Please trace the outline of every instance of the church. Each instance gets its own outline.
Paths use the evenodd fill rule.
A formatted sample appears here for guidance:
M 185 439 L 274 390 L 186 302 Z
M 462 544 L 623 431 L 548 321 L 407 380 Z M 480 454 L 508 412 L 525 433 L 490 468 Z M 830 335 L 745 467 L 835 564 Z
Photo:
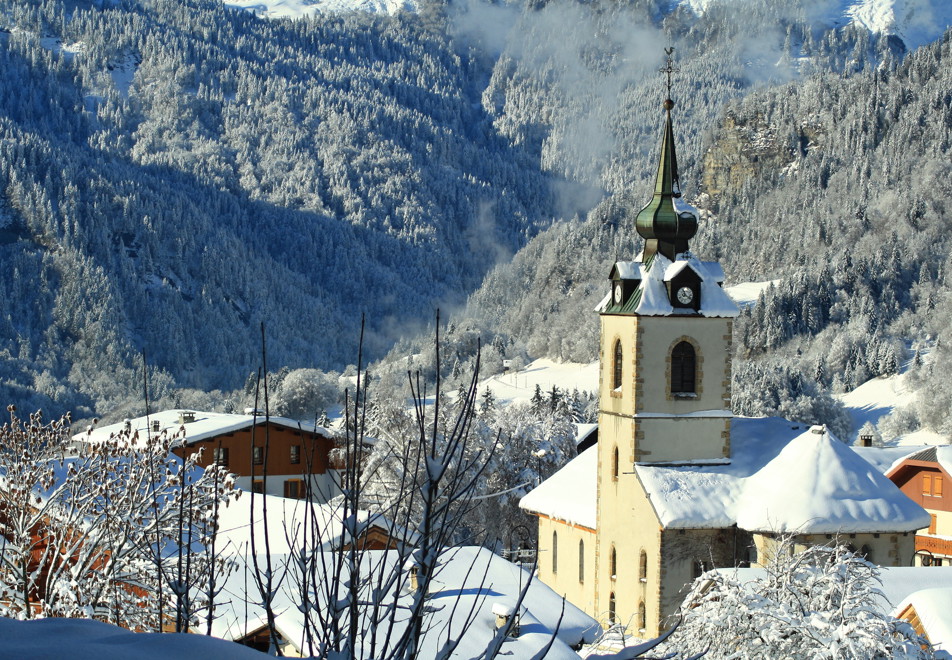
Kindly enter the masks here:
M 596 310 L 600 313 L 599 441 L 522 499 L 520 507 L 538 517 L 539 578 L 604 625 L 621 624 L 633 635 L 651 638 L 671 625 L 691 581 L 710 568 L 764 564 L 780 548 L 781 538 L 793 537 L 795 548 L 834 541 L 846 544 L 884 567 L 912 565 L 916 530 L 929 526 L 929 513 L 905 496 L 890 480 L 826 430 L 775 418 L 735 419 L 731 412 L 732 326 L 739 309 L 723 289 L 724 272 L 718 263 L 699 260 L 688 245 L 698 229 L 699 211 L 682 201 L 672 120 L 673 100 L 664 100 L 664 126 L 654 196 L 636 218 L 636 230 L 645 243 L 635 260 L 615 262 L 609 274 L 609 292 Z

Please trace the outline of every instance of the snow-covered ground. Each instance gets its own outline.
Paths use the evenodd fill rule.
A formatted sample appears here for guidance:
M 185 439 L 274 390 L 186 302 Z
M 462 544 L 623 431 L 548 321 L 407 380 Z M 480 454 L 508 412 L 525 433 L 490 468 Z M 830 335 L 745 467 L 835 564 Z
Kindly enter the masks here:
M 853 418 L 854 432 L 858 431 L 868 421 L 874 425 L 882 418 L 897 409 L 905 407 L 913 403 L 916 394 L 908 388 L 906 372 L 891 376 L 873 378 L 850 392 L 837 397 L 846 407 Z M 944 436 L 929 430 L 920 430 L 915 432 L 901 436 L 896 443 L 900 446 L 939 445 L 949 444 Z
M 772 285 L 777 285 L 782 281 L 778 279 L 759 282 L 746 282 L 724 288 L 728 294 L 739 307 L 744 308 L 751 306 L 756 303 L 760 294 Z

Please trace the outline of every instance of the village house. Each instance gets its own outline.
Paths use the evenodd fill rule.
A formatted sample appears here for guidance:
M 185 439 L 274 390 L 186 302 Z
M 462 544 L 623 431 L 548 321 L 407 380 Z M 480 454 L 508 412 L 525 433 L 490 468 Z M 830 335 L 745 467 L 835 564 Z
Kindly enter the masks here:
M 182 458 L 199 453 L 198 465 L 205 467 L 214 463 L 226 468 L 237 476 L 236 484 L 240 489 L 295 499 L 308 497 L 318 502 L 326 502 L 339 493 L 340 466 L 333 460 L 336 439 L 329 429 L 281 417 L 266 416 L 248 411 L 244 414 L 232 414 L 179 410 L 168 410 L 75 434 L 74 441 L 80 443 L 101 441 L 127 428 L 138 435 L 140 440 L 164 432 L 185 434 L 172 451 Z
M 887 475 L 908 497 L 922 506 L 929 514 L 931 519 L 928 528 L 920 530 L 915 537 L 915 565 L 920 566 L 952 566 L 952 476 L 952 446 L 938 446 L 925 448 L 901 460 L 887 471 Z
M 784 536 L 792 536 L 797 547 L 837 540 L 865 553 L 873 561 L 884 566 L 909 566 L 915 551 L 915 531 L 929 525 L 930 516 L 880 472 L 822 427 L 810 427 L 778 419 L 735 419 L 731 411 L 731 369 L 733 320 L 740 311 L 722 288 L 724 275 L 719 263 L 700 261 L 688 247 L 698 227 L 699 212 L 682 201 L 671 115 L 674 102 L 664 101 L 665 121 L 655 189 L 651 202 L 638 214 L 635 226 L 645 245 L 634 261 L 616 261 L 609 274 L 610 291 L 597 309 L 601 316 L 598 442 L 522 499 L 520 507 L 538 516 L 539 571 L 542 581 L 606 625 L 619 623 L 636 636 L 653 637 L 671 624 L 668 617 L 678 610 L 690 582 L 712 567 L 757 566 L 769 561 Z

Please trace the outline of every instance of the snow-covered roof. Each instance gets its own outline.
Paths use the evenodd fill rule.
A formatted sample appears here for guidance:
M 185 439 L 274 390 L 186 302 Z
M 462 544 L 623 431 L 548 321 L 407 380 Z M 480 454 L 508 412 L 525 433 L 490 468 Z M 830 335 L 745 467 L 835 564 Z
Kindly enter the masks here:
M 363 510 L 348 514 L 346 526 L 341 506 L 331 503 L 327 504 L 260 494 L 254 494 L 254 528 L 259 542 L 267 530 L 272 551 L 278 554 L 288 554 L 306 525 L 318 530 L 317 545 L 327 549 L 345 545 L 355 538 L 359 538 L 370 528 L 377 527 L 398 538 L 405 538 L 413 535 L 390 523 L 386 517 Z M 252 524 L 252 496 L 245 491 L 240 497 L 219 510 L 219 531 L 216 543 L 223 554 L 231 556 L 244 555 L 250 545 Z M 315 543 L 312 535 L 310 543 Z
M 615 263 L 618 275 L 622 279 L 640 279 L 641 275 L 640 266 L 641 266 L 640 262 L 632 261 L 620 261 Z
M 886 474 L 891 476 L 901 465 L 907 461 L 920 461 L 928 463 L 935 463 L 944 470 L 947 474 L 952 475 L 952 446 L 928 446 L 910 452 L 911 447 L 901 447 L 905 450 L 906 454 L 893 462 L 885 472 Z
M 781 533 L 835 533 L 912 531 L 929 526 L 930 516 L 924 509 L 906 496 L 886 477 L 844 444 L 832 436 L 825 427 L 817 426 L 795 438 L 773 460 L 747 479 L 737 504 L 736 524 L 745 530 Z
M 701 262 L 691 253 L 680 254 L 674 262 L 658 252 L 647 265 L 640 261 L 615 263 L 614 268 L 621 272 L 624 267 L 626 273 L 637 267 L 638 275 L 631 274 L 627 279 L 641 279 L 640 285 L 623 307 L 622 313 L 632 313 L 644 316 L 664 316 L 677 314 L 694 313 L 694 310 L 672 307 L 665 283 L 689 266 L 699 276 L 701 283 L 699 314 L 706 317 L 720 317 L 733 318 L 739 314 L 739 308 L 721 286 L 724 279 L 724 274 L 719 262 Z M 612 301 L 609 295 L 597 306 L 596 311 L 603 312 L 612 307 Z
M 9 618 L 0 618 L 0 636 L 3 640 L 3 656 L 10 658 L 45 658 L 68 657 L 73 660 L 166 660 L 170 658 L 200 658 L 204 660 L 262 660 L 265 655 L 253 649 L 204 635 L 136 632 L 96 620 L 72 618 L 50 618 L 21 621 Z
M 597 444 L 587 449 L 521 499 L 519 506 L 524 510 L 594 530 L 596 526 L 596 492 L 598 448 Z
M 893 612 L 894 616 L 898 616 L 907 607 L 911 605 L 915 610 L 926 636 L 934 646 L 940 646 L 945 650 L 952 649 L 952 618 L 950 614 L 952 610 L 952 580 L 949 585 L 944 587 L 932 587 L 913 592 L 902 601 Z M 930 574 L 936 569 L 931 566 L 919 569 Z
M 418 657 L 437 658 L 445 641 L 461 635 L 460 643 L 451 657 L 467 658 L 482 657 L 495 632 L 495 609 L 504 606 L 514 608 L 520 591 L 531 578 L 529 573 L 484 548 L 460 547 L 447 550 L 441 556 L 431 584 L 424 628 L 430 633 L 424 636 Z M 519 610 L 521 630 L 520 636 L 503 642 L 502 654 L 520 658 L 536 657 L 555 633 L 556 638 L 545 658 L 578 660 L 578 655 L 570 648 L 584 639 L 591 640 L 598 629 L 598 623 L 540 581 L 532 580 Z M 259 596 L 244 566 L 228 577 L 216 603 L 213 635 L 227 639 L 239 639 L 261 627 L 266 617 Z M 295 581 L 289 573 L 277 589 L 273 605 L 278 629 L 300 651 L 306 654 L 310 651 L 304 642 L 304 615 L 296 604 L 300 600 Z M 377 571 L 397 570 L 401 556 L 397 551 L 365 551 L 359 557 L 361 574 L 366 577 Z M 398 594 L 394 638 L 398 638 L 406 622 L 401 617 L 413 600 L 414 595 L 405 589 Z M 361 603 L 370 599 L 377 583 L 372 579 L 361 583 Z M 282 566 L 288 556 L 272 555 L 273 565 Z M 394 594 L 390 592 L 376 598 L 393 603 Z M 325 562 L 318 561 L 315 568 L 319 573 L 325 571 Z M 362 617 L 360 624 L 369 628 L 373 623 Z M 327 559 L 327 570 L 333 570 L 333 561 Z M 471 612 L 472 620 L 463 631 Z
M 928 513 L 905 496 L 878 469 L 827 433 L 813 434 L 806 425 L 778 418 L 734 418 L 731 425 L 731 461 L 694 461 L 675 463 L 636 463 L 635 469 L 663 528 L 723 528 L 736 524 L 748 530 L 811 533 L 912 531 L 929 525 Z M 580 455 L 522 499 L 520 506 L 525 510 L 593 529 L 596 525 L 597 449 L 593 447 Z
M 232 433 L 256 425 L 264 425 L 266 419 L 263 415 L 218 413 L 172 409 L 128 420 L 133 431 L 138 432 L 140 439 L 163 431 L 176 432 L 182 428 L 185 432 L 185 443 L 190 444 L 228 433 Z M 73 440 L 79 442 L 97 442 L 106 440 L 122 431 L 126 427 L 127 421 L 100 427 L 94 427 L 74 435 Z M 309 433 L 316 433 L 328 438 L 333 437 L 330 431 L 313 423 L 301 422 L 287 418 L 271 416 L 267 418 L 272 424 Z M 195 420 L 182 423 L 179 418 L 183 412 L 193 415 Z M 158 424 L 158 431 L 153 430 L 152 424 Z

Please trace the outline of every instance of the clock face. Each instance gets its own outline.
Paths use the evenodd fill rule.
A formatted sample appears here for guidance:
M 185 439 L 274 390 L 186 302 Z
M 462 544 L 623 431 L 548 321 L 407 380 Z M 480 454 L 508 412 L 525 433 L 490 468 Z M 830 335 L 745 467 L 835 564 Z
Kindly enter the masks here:
M 694 293 L 692 289 L 685 286 L 678 289 L 676 296 L 678 301 L 682 304 L 686 305 L 691 303 L 694 298 Z
M 617 304 L 621 304 L 622 296 L 622 287 L 621 283 L 616 283 L 614 289 L 614 302 Z

